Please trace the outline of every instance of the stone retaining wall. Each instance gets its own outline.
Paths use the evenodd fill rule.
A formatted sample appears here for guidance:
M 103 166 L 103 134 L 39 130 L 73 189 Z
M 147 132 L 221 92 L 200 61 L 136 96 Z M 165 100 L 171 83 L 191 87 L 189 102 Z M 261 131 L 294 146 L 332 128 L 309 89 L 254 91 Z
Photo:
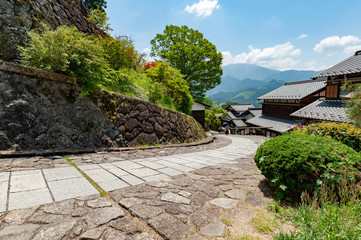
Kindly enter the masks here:
M 50 150 L 111 147 L 119 147 L 124 145 L 119 131 L 87 97 L 79 98 L 80 91 L 73 83 L 68 83 L 71 79 L 66 76 L 34 69 L 20 66 L 15 64 L 2 62 L 0 65 L 0 150 Z
M 19 53 L 17 49 L 17 45 L 23 45 L 27 39 L 27 32 L 32 29 L 41 28 L 41 22 L 43 22 L 53 29 L 60 25 L 74 25 L 81 31 L 88 34 L 102 35 L 106 34 L 87 19 L 84 11 L 80 5 L 80 0 L 0 0 L 0 46 L 7 46 L 0 48 L 0 59 L 7 61 L 15 61 L 19 60 Z
M 72 79 L 66 76 L 26 67 L 11 63 L 1 62 L 0 67 L 0 150 L 51 150 L 97 148 L 121 147 L 127 145 L 123 140 L 128 141 L 130 146 L 135 146 L 140 144 L 173 143 L 179 143 L 197 141 L 204 138 L 205 134 L 202 128 L 192 117 L 140 100 L 112 93 L 104 92 L 95 95 L 90 98 L 86 97 L 79 98 L 80 91 L 74 84 Z
M 173 111 L 155 104 L 150 103 L 145 101 L 114 93 L 104 92 L 90 97 L 93 101 L 107 116 L 117 127 L 119 131 L 123 134 L 125 140 L 132 146 L 145 144 L 174 143 L 187 143 L 203 139 L 206 135 L 200 124 L 192 117 L 185 114 Z

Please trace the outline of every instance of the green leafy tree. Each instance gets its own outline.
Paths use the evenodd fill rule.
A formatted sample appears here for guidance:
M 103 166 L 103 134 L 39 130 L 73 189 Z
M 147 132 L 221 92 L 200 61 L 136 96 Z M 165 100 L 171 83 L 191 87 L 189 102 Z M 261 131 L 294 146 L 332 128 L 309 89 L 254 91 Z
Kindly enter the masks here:
M 215 130 L 217 131 L 221 126 L 221 119 L 226 116 L 227 112 L 223 109 L 217 107 L 213 107 L 209 110 L 205 109 L 205 119 L 207 131 L 209 129 Z
M 90 15 L 88 19 L 95 24 L 101 29 L 107 33 L 109 34 L 109 33 L 114 29 L 110 28 L 110 24 L 108 23 L 109 19 L 106 14 L 105 12 L 98 8 L 94 9 L 91 9 L 91 11 Z
M 214 104 L 214 101 L 212 99 L 205 97 L 200 101 L 211 106 L 215 105 Z
M 105 0 L 84 0 L 85 5 L 91 10 L 92 9 L 101 9 L 99 10 L 104 11 L 107 7 L 107 1 Z
M 153 67 L 149 67 L 146 71 L 151 80 L 151 87 L 149 95 L 149 100 L 152 102 L 158 103 L 169 108 L 189 114 L 191 110 L 193 104 L 193 100 L 188 88 L 187 82 L 183 78 L 179 71 L 175 69 L 170 66 L 165 62 L 157 62 Z
M 203 37 L 203 34 L 186 26 L 181 27 L 170 25 L 165 28 L 162 34 L 157 34 L 155 38 L 151 41 L 152 49 L 151 56 L 157 56 L 161 59 L 169 63 L 169 65 L 179 70 L 180 72 L 188 83 L 192 95 L 195 99 L 200 100 L 205 96 L 205 92 L 213 88 L 221 83 L 222 69 L 221 65 L 223 57 L 213 44 Z
M 83 94 L 101 89 L 105 86 L 119 81 L 123 79 L 123 75 L 111 68 L 104 57 L 104 51 L 101 45 L 98 44 L 98 40 L 81 32 L 74 26 L 59 26 L 56 30 L 52 30 L 44 25 L 44 31 L 38 32 L 33 30 L 28 33 L 30 37 L 29 42 L 26 47 L 19 47 L 22 58 L 22 64 L 44 70 L 60 73 L 74 77 L 83 90 Z
M 355 125 L 359 127 L 361 127 L 361 84 L 358 84 L 358 85 L 354 87 L 353 95 L 351 99 L 348 102 L 348 106 L 351 107 L 347 111 L 349 118 L 355 121 Z

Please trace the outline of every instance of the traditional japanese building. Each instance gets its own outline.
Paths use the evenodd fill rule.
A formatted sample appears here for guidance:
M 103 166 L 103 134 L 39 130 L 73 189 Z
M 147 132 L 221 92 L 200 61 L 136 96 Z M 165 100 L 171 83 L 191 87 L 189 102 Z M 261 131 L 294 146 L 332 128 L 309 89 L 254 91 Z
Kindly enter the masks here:
M 205 125 L 205 109 L 210 109 L 211 107 L 211 106 L 202 102 L 198 101 L 194 101 L 194 103 L 191 110 L 191 114 L 197 122 L 199 122 L 202 126 L 203 128 Z
M 345 99 L 349 98 L 353 95 L 349 90 L 341 88 L 344 85 L 351 85 L 357 83 L 361 83 L 361 51 L 357 51 L 354 55 L 328 69 L 314 76 L 315 82 L 319 79 L 323 79 L 327 82 L 325 93 L 325 97 L 318 100 L 294 112 L 290 116 L 304 121 L 308 123 L 324 121 L 343 122 L 352 122 L 348 117 L 346 113 L 347 107 Z
M 258 100 L 263 100 L 262 107 L 262 115 L 257 116 L 246 121 L 247 124 L 257 127 L 261 127 L 261 134 L 273 137 L 281 134 L 300 122 L 291 117 L 290 114 L 304 107 L 320 98 L 325 96 L 326 82 L 324 79 L 319 80 L 309 80 L 285 83 L 286 84 L 258 98 Z

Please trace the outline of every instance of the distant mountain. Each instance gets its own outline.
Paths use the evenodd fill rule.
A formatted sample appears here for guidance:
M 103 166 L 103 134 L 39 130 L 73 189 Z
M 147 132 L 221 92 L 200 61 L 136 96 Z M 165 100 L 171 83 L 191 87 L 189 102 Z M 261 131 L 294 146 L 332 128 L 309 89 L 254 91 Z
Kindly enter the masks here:
M 264 82 L 259 80 L 246 79 L 240 80 L 230 76 L 225 76 L 223 77 L 222 78 L 222 83 L 214 88 L 207 92 L 208 95 L 212 95 L 221 92 L 230 92 L 228 91 L 237 92 L 242 91 L 248 88 L 254 87 L 256 88 L 264 84 Z
M 251 64 L 229 64 L 231 65 L 224 66 L 223 69 L 223 76 L 228 76 L 240 80 L 244 79 L 263 80 L 268 76 L 279 73 L 280 71 L 268 69 L 268 68 L 261 67 L 257 65 Z
M 258 97 L 275 89 L 283 85 L 284 82 L 290 82 L 294 81 L 307 80 L 318 73 L 317 71 L 301 71 L 297 70 L 279 71 L 266 68 L 251 64 L 231 64 L 223 67 L 222 83 L 209 91 L 208 91 L 206 95 L 215 101 L 237 101 L 240 103 L 248 103 L 251 101 L 256 101 Z
M 298 81 L 303 80 L 308 80 L 319 72 L 313 71 L 305 71 L 293 70 L 290 70 L 286 71 L 280 72 L 270 75 L 263 79 L 267 81 L 274 79 L 281 80 L 288 82 Z
M 283 85 L 284 85 L 285 82 L 280 80 L 272 80 L 268 82 L 263 82 L 260 86 L 256 87 L 247 88 L 247 89 L 237 92 L 219 92 L 210 96 L 211 99 L 217 102 L 232 101 L 236 101 L 240 103 L 248 103 L 257 104 L 257 98 Z
M 260 86 L 256 88 L 249 88 L 240 92 L 236 95 L 231 98 L 230 100 L 232 101 L 236 101 L 240 103 L 251 103 L 255 105 L 257 105 L 258 100 L 257 99 L 261 96 L 279 87 L 284 85 L 285 82 L 281 80 L 272 80 L 268 82 L 267 82 Z M 228 100 L 223 100 L 226 101 Z

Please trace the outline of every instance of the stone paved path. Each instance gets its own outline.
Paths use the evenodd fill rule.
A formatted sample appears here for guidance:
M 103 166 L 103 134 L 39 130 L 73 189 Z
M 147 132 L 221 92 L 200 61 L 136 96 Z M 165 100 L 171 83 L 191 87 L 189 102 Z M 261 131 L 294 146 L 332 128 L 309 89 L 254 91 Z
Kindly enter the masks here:
M 217 149 L 200 152 L 179 154 L 170 156 L 125 160 L 119 157 L 114 157 L 110 159 L 114 162 L 95 164 L 79 164 L 79 168 L 105 191 L 110 191 L 147 182 L 160 180 L 185 173 L 208 166 L 215 165 L 241 158 L 256 151 L 257 145 L 252 141 L 244 138 L 232 137 L 232 143 L 225 147 Z M 97 194 L 98 192 L 73 166 L 55 168 L 6 172 L 0 173 L 0 212 L 39 205 L 88 195 Z M 82 159 L 87 159 L 92 156 L 87 155 L 69 157 L 76 162 Z
M 169 156 L 125 160 L 116 158 L 116 154 L 105 162 L 102 158 L 96 164 L 91 155 L 70 156 L 80 169 L 101 187 L 109 193 L 109 197 L 101 198 L 94 187 L 74 168 L 60 165 L 56 168 L 38 169 L 0 173 L 0 202 L 3 210 L 10 211 L 0 216 L 0 239 L 133 239 L 137 240 L 146 239 L 208 239 L 222 239 L 233 231 L 220 220 L 225 217 L 235 221 L 240 218 L 249 219 L 254 213 L 254 207 L 265 207 L 270 201 L 267 184 L 262 183 L 264 179 L 255 165 L 251 155 L 257 150 L 257 142 L 237 136 L 230 136 L 232 143 L 222 148 L 198 152 L 178 154 Z M 251 226 L 246 233 L 253 233 L 265 240 L 269 237 L 256 232 Z M 263 137 L 258 137 L 256 141 L 264 141 Z M 105 155 L 92 155 L 95 158 Z

